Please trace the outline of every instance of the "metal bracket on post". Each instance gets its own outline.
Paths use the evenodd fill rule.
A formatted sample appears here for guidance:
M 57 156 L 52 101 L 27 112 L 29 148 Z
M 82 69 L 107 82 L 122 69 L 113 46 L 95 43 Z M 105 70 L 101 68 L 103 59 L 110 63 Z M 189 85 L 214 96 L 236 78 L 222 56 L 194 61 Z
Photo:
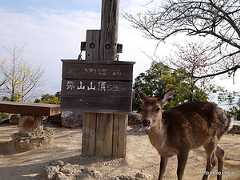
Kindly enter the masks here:
M 79 60 L 83 60 L 82 56 L 82 52 L 85 51 L 86 51 L 86 42 L 81 42 L 80 50 L 80 54 L 79 54 L 77 59 Z
M 117 44 L 117 53 L 122 53 L 123 51 L 123 45 L 121 44 Z

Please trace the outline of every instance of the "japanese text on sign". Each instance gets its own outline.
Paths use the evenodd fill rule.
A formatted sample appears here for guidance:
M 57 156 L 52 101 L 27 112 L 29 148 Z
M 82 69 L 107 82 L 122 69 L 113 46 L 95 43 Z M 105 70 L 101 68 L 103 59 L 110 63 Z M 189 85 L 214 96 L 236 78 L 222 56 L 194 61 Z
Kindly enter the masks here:
M 66 90 L 69 91 L 75 90 L 82 91 L 80 90 L 91 91 L 109 92 L 116 92 L 120 91 L 120 89 L 118 85 L 116 85 L 108 84 L 107 82 L 103 81 L 90 81 L 86 82 L 79 80 L 81 81 L 72 81 L 68 80 L 66 84 Z

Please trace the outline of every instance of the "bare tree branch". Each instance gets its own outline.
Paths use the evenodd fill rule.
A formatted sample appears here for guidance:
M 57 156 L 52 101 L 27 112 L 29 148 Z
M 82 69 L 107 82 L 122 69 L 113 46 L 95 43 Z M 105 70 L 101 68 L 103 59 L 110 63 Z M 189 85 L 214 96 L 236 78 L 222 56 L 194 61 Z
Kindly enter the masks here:
M 235 72 L 236 70 L 240 68 L 240 65 L 237 65 L 231 68 L 226 69 L 226 70 L 211 74 L 204 75 L 200 76 L 194 76 L 194 78 L 199 79 L 208 78 L 209 77 L 213 77 L 227 73 L 231 72 Z
M 226 64 L 229 60 L 230 57 L 237 57 L 240 53 L 240 1 L 238 0 L 165 0 L 165 4 L 153 9 L 148 9 L 146 12 L 137 14 L 138 15 L 125 14 L 124 17 L 131 22 L 134 27 L 144 33 L 146 37 L 160 41 L 163 41 L 179 33 L 183 33 L 189 36 L 193 36 L 210 37 L 215 38 L 213 42 L 209 44 L 209 49 L 211 49 L 214 56 L 211 56 L 209 64 L 216 62 Z M 239 68 L 239 61 L 235 61 L 235 63 L 231 68 L 227 67 L 219 71 L 219 69 L 215 69 L 209 76 L 210 77 L 234 71 Z M 208 76 L 207 74 L 202 77 Z
M 2 84 L 2 91 L 5 92 L 4 96 L 9 98 L 12 101 L 24 101 L 29 94 L 40 84 L 40 80 L 43 73 L 43 71 L 39 68 L 35 70 L 34 68 L 28 66 L 22 59 L 22 54 L 20 54 L 17 47 L 15 47 L 11 49 L 12 50 L 7 49 L 10 54 L 9 58 L 6 61 L 6 63 L 0 65 L 0 72 L 2 76 L 3 76 L 5 80 Z

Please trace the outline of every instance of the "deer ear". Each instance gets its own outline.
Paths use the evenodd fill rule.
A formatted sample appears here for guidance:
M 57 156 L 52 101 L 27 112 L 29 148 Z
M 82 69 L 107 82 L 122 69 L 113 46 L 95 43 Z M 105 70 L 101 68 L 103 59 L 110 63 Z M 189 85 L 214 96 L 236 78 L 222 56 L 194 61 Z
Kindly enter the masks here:
M 173 99 L 175 93 L 173 92 L 175 91 L 169 91 L 167 92 L 166 92 L 160 102 L 161 102 L 163 108 L 171 99 Z

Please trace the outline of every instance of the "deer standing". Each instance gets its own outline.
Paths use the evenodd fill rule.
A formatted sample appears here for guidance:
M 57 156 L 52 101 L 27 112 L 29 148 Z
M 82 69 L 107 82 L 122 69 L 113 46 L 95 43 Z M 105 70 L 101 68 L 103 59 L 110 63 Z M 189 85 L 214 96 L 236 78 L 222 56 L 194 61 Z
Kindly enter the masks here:
M 217 162 L 218 166 L 218 171 L 217 180 L 222 180 L 222 175 L 224 154 L 224 150 L 217 145 L 222 135 L 230 129 L 231 120 L 227 118 L 227 117 L 223 110 L 213 103 L 207 102 L 193 102 L 185 103 L 163 113 L 163 107 L 173 98 L 173 92 L 167 92 L 161 100 L 155 97 L 143 97 L 142 112 L 143 125 L 149 137 L 151 143 L 156 149 L 161 157 L 159 175 L 158 180 L 162 180 L 167 165 L 168 157 L 175 155 L 177 155 L 178 164 L 177 173 L 178 180 L 182 180 L 186 163 L 188 158 L 189 151 L 194 148 L 203 146 L 206 152 L 207 158 L 206 171 L 203 175 L 202 180 L 207 180 L 210 173 Z

